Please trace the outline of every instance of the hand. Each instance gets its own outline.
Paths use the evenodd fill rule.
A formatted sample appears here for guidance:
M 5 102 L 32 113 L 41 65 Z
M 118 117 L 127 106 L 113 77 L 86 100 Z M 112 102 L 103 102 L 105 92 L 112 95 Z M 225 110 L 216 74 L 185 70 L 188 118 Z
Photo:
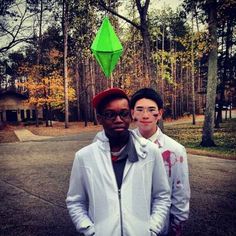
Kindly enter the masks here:
M 156 236 L 159 235 L 155 232 L 151 230 L 150 229 L 151 235 L 152 236 Z
M 181 236 L 182 234 L 182 228 L 179 224 L 179 226 L 175 225 L 174 227 L 171 227 L 169 234 L 169 236 Z

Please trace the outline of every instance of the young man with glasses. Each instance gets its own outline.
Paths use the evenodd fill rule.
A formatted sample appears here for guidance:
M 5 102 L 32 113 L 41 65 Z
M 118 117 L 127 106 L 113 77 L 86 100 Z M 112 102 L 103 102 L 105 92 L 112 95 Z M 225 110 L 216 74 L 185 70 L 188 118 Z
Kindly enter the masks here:
M 189 202 L 190 196 L 189 177 L 188 168 L 186 151 L 184 147 L 171 138 L 164 134 L 157 125 L 158 121 L 162 118 L 163 110 L 163 102 L 161 96 L 157 92 L 150 88 L 143 88 L 134 93 L 130 101 L 132 117 L 138 128 L 134 130 L 138 136 L 148 139 L 157 145 L 161 151 L 167 174 L 171 191 L 171 205 L 168 218 L 167 218 L 165 226 L 160 235 L 173 235 L 178 236 L 182 235 L 182 231 L 183 223 L 188 219 L 189 211 Z
M 95 96 L 93 100 L 93 105 L 96 110 L 98 120 L 103 127 L 103 131 L 99 132 L 96 137 L 96 141 L 77 152 L 75 158 L 72 169 L 69 188 L 66 201 L 69 212 L 77 230 L 85 235 L 108 236 L 145 236 L 158 235 L 164 225 L 166 217 L 170 204 L 170 191 L 163 161 L 158 148 L 151 142 L 145 139 L 140 138 L 131 131 L 128 130 L 131 119 L 128 96 L 122 90 L 117 88 L 113 88 L 104 91 Z

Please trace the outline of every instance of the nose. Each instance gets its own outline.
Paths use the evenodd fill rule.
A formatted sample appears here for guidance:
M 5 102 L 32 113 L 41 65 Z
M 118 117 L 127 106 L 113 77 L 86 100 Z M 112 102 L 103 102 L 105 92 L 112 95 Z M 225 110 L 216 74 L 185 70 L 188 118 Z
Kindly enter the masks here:
M 143 114 L 143 118 L 149 118 L 149 112 L 145 109 L 144 108 Z
M 116 115 L 114 122 L 122 122 L 123 124 L 123 121 L 120 116 L 121 115 Z

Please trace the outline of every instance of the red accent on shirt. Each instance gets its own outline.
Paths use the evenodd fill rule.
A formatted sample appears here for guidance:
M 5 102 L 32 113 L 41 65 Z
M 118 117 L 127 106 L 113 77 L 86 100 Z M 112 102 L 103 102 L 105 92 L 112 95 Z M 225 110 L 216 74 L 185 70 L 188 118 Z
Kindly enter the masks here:
M 168 164 L 169 170 L 169 178 L 171 175 L 171 161 L 170 156 L 171 152 L 168 150 L 167 150 L 163 152 L 162 155 L 164 162 L 166 162 Z
M 112 154 L 111 158 L 113 162 L 114 162 L 118 160 L 118 157 L 117 156 L 113 156 Z

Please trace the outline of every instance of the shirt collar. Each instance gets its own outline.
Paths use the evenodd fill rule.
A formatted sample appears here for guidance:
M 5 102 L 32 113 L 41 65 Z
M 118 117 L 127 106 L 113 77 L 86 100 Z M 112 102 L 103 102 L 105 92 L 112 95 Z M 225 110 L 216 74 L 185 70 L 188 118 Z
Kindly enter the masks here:
M 159 127 L 157 127 L 157 129 L 155 133 L 149 138 L 147 139 L 154 143 L 158 144 L 160 146 L 158 147 L 163 147 L 164 143 L 164 135 Z M 137 129 L 138 131 L 138 135 L 142 137 L 141 133 L 140 133 L 139 129 Z
M 129 139 L 127 144 L 123 151 L 121 153 L 119 157 L 119 161 L 121 159 L 127 158 L 130 162 L 136 162 L 138 161 L 138 157 L 136 149 L 134 145 L 133 140 L 131 136 L 132 135 L 129 135 Z

